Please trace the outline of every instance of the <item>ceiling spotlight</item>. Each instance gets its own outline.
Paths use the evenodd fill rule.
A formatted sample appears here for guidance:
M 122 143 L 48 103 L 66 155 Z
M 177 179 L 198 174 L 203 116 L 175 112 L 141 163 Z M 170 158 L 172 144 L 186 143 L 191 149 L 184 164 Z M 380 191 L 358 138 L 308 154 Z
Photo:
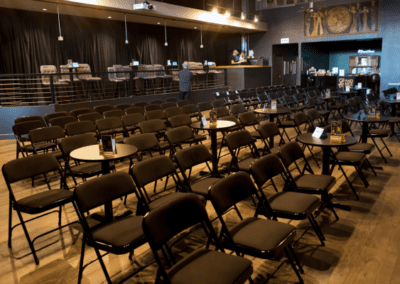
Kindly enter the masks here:
M 256 15 L 254 18 L 254 22 L 258 22 L 258 17 Z
M 160 22 L 157 22 L 158 25 L 160 25 Z
M 109 16 L 107 17 L 110 19 L 113 17 Z
M 230 12 L 228 11 L 226 11 L 225 16 L 226 18 L 230 17 Z
M 246 16 L 244 12 L 241 12 L 241 18 L 243 21 L 246 17 Z
M 47 11 L 47 9 L 45 8 L 43 8 L 43 11 Z
M 168 46 L 168 42 L 164 42 L 166 43 L 163 45 Z
M 200 44 L 200 48 L 203 48 L 205 46 L 201 45 Z

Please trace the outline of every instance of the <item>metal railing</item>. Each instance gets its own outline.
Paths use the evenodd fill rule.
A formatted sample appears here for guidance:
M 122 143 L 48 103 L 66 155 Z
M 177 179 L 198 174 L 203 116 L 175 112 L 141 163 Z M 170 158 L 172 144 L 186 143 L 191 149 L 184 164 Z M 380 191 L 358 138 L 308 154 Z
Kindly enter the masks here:
M 68 74 L 64 73 L 42 74 L 18 74 L 0 75 L 0 106 L 27 106 L 57 104 L 63 104 L 87 101 L 95 101 L 107 99 L 170 93 L 179 93 L 179 87 L 178 70 L 169 70 L 160 72 L 160 70 L 136 70 L 133 71 L 97 72 L 87 73 L 75 73 Z M 189 70 L 193 73 L 192 80 L 192 90 L 214 89 L 226 86 L 226 71 L 222 70 Z M 79 79 L 83 75 L 90 75 L 99 79 Z M 72 79 L 64 79 L 68 77 Z

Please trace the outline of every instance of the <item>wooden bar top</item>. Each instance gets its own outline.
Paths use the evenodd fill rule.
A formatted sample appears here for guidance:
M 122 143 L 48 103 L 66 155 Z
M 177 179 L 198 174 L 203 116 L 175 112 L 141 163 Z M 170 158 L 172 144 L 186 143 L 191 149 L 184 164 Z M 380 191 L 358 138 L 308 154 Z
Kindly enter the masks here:
M 262 65 L 227 65 L 225 66 L 217 66 L 216 69 L 236 69 L 253 68 L 266 68 L 271 66 L 264 65 L 266 66 Z

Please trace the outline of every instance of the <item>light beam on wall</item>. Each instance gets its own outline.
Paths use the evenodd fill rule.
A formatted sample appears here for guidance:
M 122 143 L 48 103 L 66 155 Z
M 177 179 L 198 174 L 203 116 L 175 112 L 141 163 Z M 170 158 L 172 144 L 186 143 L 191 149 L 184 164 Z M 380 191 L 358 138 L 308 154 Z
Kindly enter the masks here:
M 200 48 L 201 48 L 205 47 L 203 45 L 203 41 L 202 28 L 202 24 L 201 27 L 201 43 Z
M 165 44 L 163 45 L 168 46 L 167 37 L 167 31 L 166 20 L 165 23 Z
M 126 39 L 125 40 L 125 44 L 129 44 L 127 31 L 127 27 L 126 14 L 124 15 L 125 17 L 125 33 Z
M 59 29 L 59 34 L 58 41 L 63 41 L 63 38 L 61 32 L 60 17 L 59 8 L 57 4 L 58 23 Z

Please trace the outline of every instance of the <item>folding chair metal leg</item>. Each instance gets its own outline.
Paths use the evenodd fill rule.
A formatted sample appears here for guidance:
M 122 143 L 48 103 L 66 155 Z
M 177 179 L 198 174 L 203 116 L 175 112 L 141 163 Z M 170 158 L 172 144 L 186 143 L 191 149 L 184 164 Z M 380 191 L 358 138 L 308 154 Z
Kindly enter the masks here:
M 292 267 L 296 274 L 299 280 L 300 281 L 298 282 L 303 284 L 304 282 L 300 274 L 298 269 L 297 269 L 296 265 L 293 260 L 291 255 L 290 254 L 289 250 L 286 247 L 284 250 Z
M 308 218 L 310 223 L 312 226 L 316 234 L 320 241 L 322 246 L 326 246 L 325 245 L 324 241 L 325 239 L 320 229 L 313 216 L 311 214 Z
M 339 167 L 346 179 L 351 189 L 356 197 L 357 200 L 359 200 L 359 197 L 353 186 L 351 181 L 349 179 L 342 167 L 340 164 Z

